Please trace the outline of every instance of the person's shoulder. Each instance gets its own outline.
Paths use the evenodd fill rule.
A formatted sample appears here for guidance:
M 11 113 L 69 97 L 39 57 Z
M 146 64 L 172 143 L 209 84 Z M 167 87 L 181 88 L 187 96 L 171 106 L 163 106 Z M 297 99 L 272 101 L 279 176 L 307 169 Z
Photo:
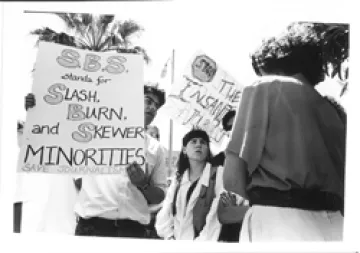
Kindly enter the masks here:
M 145 133 L 145 138 L 146 138 L 148 143 L 152 145 L 159 146 L 160 142 L 149 134 L 147 133 Z
M 301 81 L 293 77 L 288 76 L 274 75 L 267 75 L 269 76 L 264 76 L 260 77 L 253 82 L 250 86 L 246 87 L 247 91 L 247 93 L 251 93 L 255 92 L 261 94 L 269 94 L 269 97 L 275 96 L 280 93 L 287 92 L 292 92 L 295 90 L 299 92 L 299 91 L 303 91 L 305 86 Z M 245 88 L 244 91 L 245 93 Z
M 277 84 L 290 84 L 288 83 L 297 84 L 301 84 L 301 82 L 297 79 L 289 76 L 273 75 L 269 75 L 265 76 L 262 76 L 257 78 L 249 87 L 271 87 Z
M 152 152 L 153 153 L 157 153 L 162 152 L 160 153 L 165 153 L 165 149 L 164 147 L 159 141 L 148 134 L 146 132 L 145 137 L 147 140 L 147 146 L 148 150 Z

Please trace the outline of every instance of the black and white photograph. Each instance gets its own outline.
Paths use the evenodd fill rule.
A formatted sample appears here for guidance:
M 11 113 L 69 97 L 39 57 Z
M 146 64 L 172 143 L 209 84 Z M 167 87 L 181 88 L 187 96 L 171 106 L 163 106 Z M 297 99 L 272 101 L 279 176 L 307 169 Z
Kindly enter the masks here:
M 353 250 L 355 220 L 349 217 L 358 211 L 352 205 L 357 191 L 349 188 L 355 176 L 356 142 L 354 113 L 347 119 L 348 111 L 354 111 L 354 85 L 350 84 L 350 43 L 352 56 L 356 45 L 349 42 L 356 27 L 351 16 L 331 14 L 345 12 L 346 5 L 324 5 L 321 16 L 315 7 L 311 11 L 302 3 L 256 1 L 246 4 L 230 1 L 170 1 L 147 1 L 2 3 L 1 160 L 0 187 L 3 230 L 15 240 L 50 241 L 58 239 L 87 244 L 88 252 L 97 252 L 102 249 L 101 243 L 132 245 L 130 251 L 145 249 L 166 252 L 187 249 L 195 251 L 237 250 L 256 249 L 269 250 L 265 243 L 300 251 L 306 249 L 306 243 L 331 243 L 326 248 L 335 252 Z M 41 248 L 57 251 L 64 246 L 50 244 Z

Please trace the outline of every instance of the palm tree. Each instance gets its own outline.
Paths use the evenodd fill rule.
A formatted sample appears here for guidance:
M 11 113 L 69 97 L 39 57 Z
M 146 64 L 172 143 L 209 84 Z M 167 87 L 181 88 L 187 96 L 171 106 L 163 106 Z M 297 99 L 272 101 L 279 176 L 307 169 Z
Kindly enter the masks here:
M 38 37 L 37 45 L 40 41 L 52 42 L 64 45 L 92 51 L 102 52 L 109 51 L 116 51 L 120 53 L 131 53 L 143 55 L 145 62 L 149 63 L 150 59 L 146 52 L 146 50 L 141 47 L 133 45 L 131 41 L 132 36 L 138 34 L 144 30 L 139 24 L 132 20 L 121 21 L 115 20 L 114 15 L 101 15 L 97 16 L 90 14 L 68 13 L 51 13 L 56 15 L 64 21 L 67 29 L 67 33 L 59 33 L 47 27 L 46 27 L 32 31 L 31 34 L 39 36 Z

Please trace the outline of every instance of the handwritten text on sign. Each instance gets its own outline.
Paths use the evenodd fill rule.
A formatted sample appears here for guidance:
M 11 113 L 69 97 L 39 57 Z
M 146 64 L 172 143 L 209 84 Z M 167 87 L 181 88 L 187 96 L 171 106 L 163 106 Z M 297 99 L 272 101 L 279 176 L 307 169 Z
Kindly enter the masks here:
M 230 110 L 236 110 L 241 97 L 241 92 L 243 87 L 239 84 L 229 75 L 225 71 L 221 69 L 215 61 L 203 53 L 200 52 L 195 55 L 186 68 L 180 80 L 175 83 L 168 98 L 164 109 L 168 112 L 169 116 L 182 125 L 193 126 L 202 128 L 208 132 L 213 144 L 221 145 L 228 133 L 223 129 L 221 124 L 223 116 Z
M 140 55 L 112 53 L 103 53 L 93 52 L 62 46 L 52 43 L 40 43 L 34 76 L 33 92 L 36 99 L 36 107 L 28 111 L 25 127 L 25 143 L 21 149 L 19 171 L 26 172 L 89 174 L 125 173 L 125 166 L 134 161 L 143 166 L 145 162 L 144 154 L 143 103 L 143 61 Z

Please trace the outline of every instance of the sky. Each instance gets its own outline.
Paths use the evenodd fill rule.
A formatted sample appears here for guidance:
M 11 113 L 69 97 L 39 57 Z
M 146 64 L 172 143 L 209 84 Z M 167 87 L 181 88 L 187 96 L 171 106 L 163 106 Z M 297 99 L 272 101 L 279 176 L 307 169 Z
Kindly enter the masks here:
M 1 132 L 1 163 L 2 167 L 0 192 L 10 200 L 15 175 L 5 174 L 3 168 L 14 168 L 16 159 L 16 134 L 13 130 L 16 120 L 25 119 L 24 96 L 31 91 L 31 71 L 36 58 L 35 38 L 28 34 L 31 30 L 44 26 L 48 26 L 56 30 L 63 29 L 60 21 L 54 16 L 42 14 L 23 14 L 24 10 L 64 11 L 114 14 L 120 19 L 132 18 L 146 29 L 137 41 L 146 48 L 153 62 L 145 68 L 145 80 L 158 82 L 162 68 L 175 48 L 175 81 L 188 61 L 197 50 L 204 51 L 241 84 L 249 85 L 255 76 L 251 68 L 249 53 L 260 43 L 262 38 L 277 33 L 292 21 L 342 22 L 351 23 L 352 31 L 360 31 L 355 22 L 357 15 L 350 15 L 352 9 L 349 1 L 313 1 L 308 0 L 298 1 L 264 1 L 256 0 L 248 1 L 226 0 L 176 0 L 174 1 L 128 2 L 78 3 L 62 2 L 46 3 L 1 3 L 3 34 L 2 66 L 1 101 Z M 168 117 L 160 110 L 153 124 L 160 128 L 162 144 L 167 148 L 169 122 Z M 356 86 L 350 88 L 350 93 L 342 98 L 343 105 L 349 110 L 349 115 L 356 115 L 354 100 Z M 352 121 L 354 117 L 349 119 L 349 132 L 348 145 L 358 146 L 356 120 Z M 174 124 L 174 150 L 180 150 L 181 138 L 187 130 Z M 10 217 L 12 210 L 6 205 L 0 207 L 2 230 L 12 222 L 5 217 Z M 323 94 L 338 95 L 341 88 L 333 83 L 328 83 L 319 88 Z M 358 164 L 356 148 L 351 148 L 347 154 L 347 163 Z M 345 226 L 356 220 L 357 214 L 350 209 L 346 211 L 350 221 L 345 221 Z M 171 87 L 170 81 L 161 80 L 161 86 L 168 91 Z M 347 191 L 347 196 L 352 199 L 358 198 L 357 191 Z M 349 171 L 347 177 L 358 178 L 355 174 L 359 172 L 356 169 Z M 333 245 L 325 249 L 340 251 L 344 249 Z M 359 58 L 353 57 L 350 66 L 356 65 Z M 201 250 L 200 243 L 198 248 L 192 247 L 193 252 Z M 356 47 L 350 52 L 356 56 Z M 355 238 L 355 233 L 346 236 Z M 168 250 L 177 249 L 170 245 Z M 214 147 L 215 153 L 221 149 Z M 299 245 L 296 249 L 306 249 Z M 281 248 L 274 244 L 274 249 Z M 215 251 L 221 249 L 214 246 Z M 346 187 L 352 187 L 348 183 Z

